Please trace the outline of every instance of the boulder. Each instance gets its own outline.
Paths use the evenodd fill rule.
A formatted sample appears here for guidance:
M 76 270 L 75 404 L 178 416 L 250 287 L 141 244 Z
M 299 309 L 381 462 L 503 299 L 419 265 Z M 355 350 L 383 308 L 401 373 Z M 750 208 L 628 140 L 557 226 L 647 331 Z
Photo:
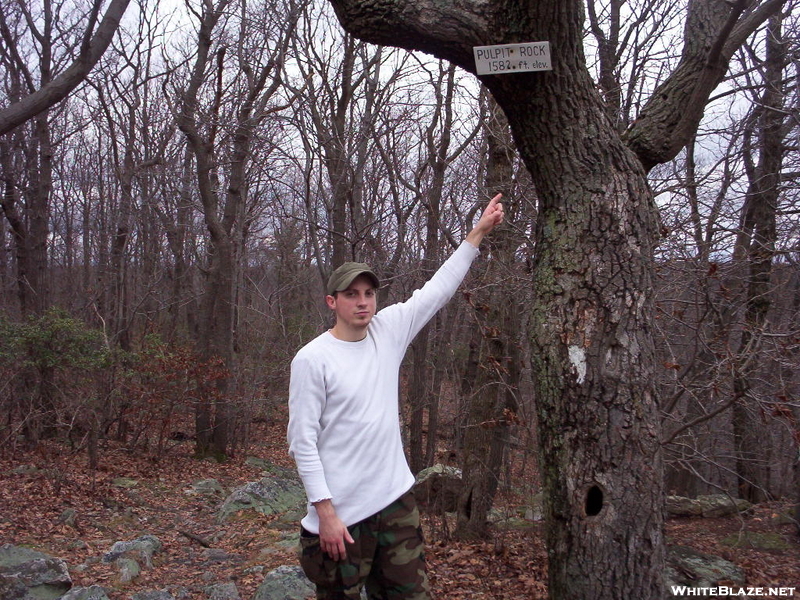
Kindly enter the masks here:
M 236 554 L 229 554 L 226 550 L 218 548 L 207 548 L 202 551 L 200 555 L 203 560 L 203 565 L 208 566 L 214 564 L 226 563 L 235 564 L 243 562 L 243 556 Z
M 139 486 L 139 481 L 131 478 L 123 477 L 119 477 L 112 480 L 112 485 L 117 487 L 128 488 L 133 488 Z
M 680 496 L 668 496 L 666 500 L 666 508 L 668 516 L 673 517 L 701 516 L 706 517 L 717 517 L 740 513 L 749 510 L 752 506 L 747 500 L 737 499 L 725 494 L 716 494 L 714 495 L 701 495 L 694 499 Z
M 122 583 L 129 583 L 135 579 L 138 578 L 141 573 L 141 568 L 138 562 L 131 558 L 121 557 L 116 560 L 116 565 L 119 572 L 119 581 Z
M 163 544 L 157 537 L 150 535 L 145 535 L 131 541 L 121 541 L 115 542 L 110 551 L 103 556 L 102 563 L 115 563 L 119 573 L 120 583 L 128 583 L 139 577 L 141 570 L 140 561 L 148 568 L 153 568 L 152 560 L 154 554 L 161 550 Z
M 771 552 L 780 552 L 789 550 L 793 547 L 782 535 L 775 533 L 764 533 L 748 531 L 742 531 L 730 535 L 720 542 L 724 545 L 739 548 L 749 548 Z
M 420 507 L 431 512 L 456 512 L 458 501 L 462 485 L 462 474 L 460 469 L 440 464 L 436 464 L 419 472 L 416 478 L 416 483 L 414 489 L 415 496 Z
M 26 465 L 21 465 L 13 469 L 12 473 L 16 474 L 27 475 L 31 475 L 37 473 L 39 470 L 37 466 L 32 464 L 24 464 Z
M 228 582 L 224 583 L 218 584 L 206 587 L 205 591 L 209 599 L 210 600 L 241 600 L 237 587 L 233 582 Z
M 540 521 L 544 520 L 544 496 L 543 492 L 539 492 L 530 497 L 528 504 L 525 508 L 524 518 L 529 521 Z
M 246 510 L 252 510 L 265 515 L 273 515 L 299 509 L 307 503 L 304 489 L 299 480 L 295 479 L 265 477 L 257 482 L 250 482 L 235 490 L 224 502 L 217 514 L 217 522 L 222 523 L 236 513 Z
M 4 600 L 54 600 L 61 597 L 71 589 L 72 583 L 66 563 L 62 560 L 28 548 L 20 547 L 9 544 L 0 545 L 0 597 Z
M 169 592 L 165 590 L 161 590 L 157 591 L 146 591 L 137 593 L 132 595 L 131 598 L 133 600 L 175 600 L 173 595 Z
M 143 561 L 147 568 L 152 568 L 152 559 L 154 554 L 161 550 L 162 546 L 161 542 L 156 536 L 150 535 L 144 535 L 132 541 L 121 541 L 114 543 L 110 551 L 103 556 L 102 561 L 105 563 L 110 563 L 116 561 L 121 558 L 126 558 Z
M 493 525 L 496 529 L 509 530 L 517 530 L 528 529 L 533 526 L 532 520 L 527 518 L 527 508 L 520 507 L 515 509 L 503 510 L 495 508 L 491 508 L 487 516 L 487 521 Z
M 59 599 L 61 600 L 109 600 L 103 587 L 97 585 L 93 585 L 89 587 L 74 587 L 66 594 Z
M 683 586 L 691 588 L 706 588 L 715 587 L 722 583 L 740 585 L 745 583 L 744 573 L 734 564 L 720 557 L 705 554 L 684 546 L 670 546 L 668 550 L 665 577 L 665 583 L 671 594 L 673 586 Z
M 253 600 L 303 600 L 316 595 L 316 588 L 308 579 L 299 566 L 280 566 L 267 574 L 257 590 Z
M 225 495 L 225 491 L 220 483 L 215 479 L 204 479 L 193 482 L 189 488 L 183 491 L 188 495 L 211 496 L 217 495 L 221 496 Z
M 245 458 L 245 464 L 261 471 L 266 475 L 281 479 L 293 479 L 299 481 L 299 477 L 295 469 L 280 466 L 258 457 L 251 457 L 253 456 Z

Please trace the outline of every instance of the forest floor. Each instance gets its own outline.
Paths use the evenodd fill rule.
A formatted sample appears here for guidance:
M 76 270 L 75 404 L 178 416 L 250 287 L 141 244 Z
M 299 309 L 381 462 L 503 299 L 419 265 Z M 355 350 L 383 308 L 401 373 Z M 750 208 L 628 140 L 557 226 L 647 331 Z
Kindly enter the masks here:
M 255 456 L 286 467 L 293 466 L 286 454 L 284 425 L 261 425 L 254 436 L 260 442 L 225 464 L 192 459 L 192 442 L 173 443 L 157 460 L 144 451 L 134 453 L 107 441 L 101 451 L 99 469 L 89 470 L 85 452 L 74 454 L 64 447 L 43 445 L 36 453 L 17 452 L 13 458 L 0 458 L 0 545 L 7 543 L 31 547 L 66 560 L 75 586 L 103 585 L 112 600 L 128 600 L 132 594 L 147 590 L 187 591 L 186 598 L 207 599 L 202 591 L 207 585 L 234 581 L 243 600 L 251 600 L 265 573 L 281 565 L 296 565 L 294 550 L 275 545 L 282 535 L 277 519 L 245 512 L 220 525 L 214 516 L 223 498 L 211 503 L 185 492 L 195 480 L 215 478 L 227 489 L 260 479 L 260 472 L 244 462 L 246 456 Z M 546 599 L 547 569 L 541 522 L 521 528 L 493 530 L 490 538 L 469 544 L 446 539 L 450 524 L 440 516 L 424 517 L 431 582 L 437 599 Z M 667 541 L 728 559 L 744 570 L 748 586 L 800 586 L 800 541 L 792 524 L 779 517 L 789 509 L 785 502 L 757 506 L 748 516 L 705 519 L 671 519 L 666 524 Z M 120 584 L 114 567 L 99 560 L 116 541 L 134 539 L 147 533 L 157 536 L 165 546 L 154 558 L 154 565 L 131 583 Z M 740 531 L 777 533 L 786 543 L 783 549 L 767 551 L 726 546 L 721 540 Z M 74 525 L 61 521 L 67 508 L 78 513 Z M 513 511 L 514 498 L 500 497 L 497 504 Z M 113 482 L 119 478 L 134 480 L 133 487 L 123 487 Z M 204 548 L 197 540 L 209 541 L 211 548 Z

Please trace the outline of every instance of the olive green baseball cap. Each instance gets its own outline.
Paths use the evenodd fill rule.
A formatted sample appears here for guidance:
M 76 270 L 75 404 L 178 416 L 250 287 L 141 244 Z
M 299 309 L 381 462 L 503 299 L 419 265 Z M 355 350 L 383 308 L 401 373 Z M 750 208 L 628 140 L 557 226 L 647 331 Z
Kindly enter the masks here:
M 336 292 L 346 290 L 350 285 L 359 275 L 367 275 L 371 280 L 375 289 L 380 288 L 380 282 L 378 278 L 369 266 L 365 263 L 347 262 L 340 266 L 333 272 L 328 281 L 326 290 L 328 295 L 332 295 Z

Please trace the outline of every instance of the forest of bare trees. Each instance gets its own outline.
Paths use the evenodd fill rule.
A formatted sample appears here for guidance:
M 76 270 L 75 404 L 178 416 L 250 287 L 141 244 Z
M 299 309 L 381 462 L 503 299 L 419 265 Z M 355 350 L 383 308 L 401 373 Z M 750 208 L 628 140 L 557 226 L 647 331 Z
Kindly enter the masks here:
M 232 457 L 249 441 L 251 422 L 284 417 L 289 362 L 295 351 L 329 323 L 321 285 L 336 264 L 353 259 L 371 263 L 383 279 L 381 305 L 404 298 L 428 277 L 464 236 L 486 198 L 504 193 L 508 222 L 487 244 L 458 296 L 420 335 L 409 350 L 403 372 L 404 432 L 413 471 L 447 460 L 465 473 L 456 536 L 483 536 L 493 496 L 500 486 L 517 487 L 512 462 L 548 491 L 551 503 L 572 503 L 560 478 L 573 476 L 582 520 L 588 516 L 583 484 L 614 500 L 616 462 L 651 465 L 665 492 L 691 496 L 719 491 L 754 501 L 800 497 L 800 105 L 800 15 L 796 1 L 608 0 L 489 3 L 495 8 L 440 34 L 435 26 L 455 17 L 421 1 L 406 25 L 359 23 L 358 1 L 286 0 L 214 0 L 102 2 L 0 0 L 0 204 L 0 452 L 9 453 L 53 439 L 99 463 L 107 438 L 161 456 L 177 433 L 193 437 L 197 456 Z M 554 73 L 474 78 L 456 33 L 467 46 L 549 38 L 554 48 Z M 554 473 L 566 447 L 596 449 L 597 457 L 572 456 Z M 496 21 L 507 24 L 494 37 L 475 34 Z

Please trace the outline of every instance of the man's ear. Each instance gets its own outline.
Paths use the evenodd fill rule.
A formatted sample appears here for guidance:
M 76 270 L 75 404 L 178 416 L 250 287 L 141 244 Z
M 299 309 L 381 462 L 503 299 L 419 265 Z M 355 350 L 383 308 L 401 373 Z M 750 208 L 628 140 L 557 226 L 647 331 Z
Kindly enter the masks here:
M 325 299 L 326 301 L 327 306 L 331 309 L 335 309 L 336 301 L 335 297 L 331 295 L 327 295 Z

